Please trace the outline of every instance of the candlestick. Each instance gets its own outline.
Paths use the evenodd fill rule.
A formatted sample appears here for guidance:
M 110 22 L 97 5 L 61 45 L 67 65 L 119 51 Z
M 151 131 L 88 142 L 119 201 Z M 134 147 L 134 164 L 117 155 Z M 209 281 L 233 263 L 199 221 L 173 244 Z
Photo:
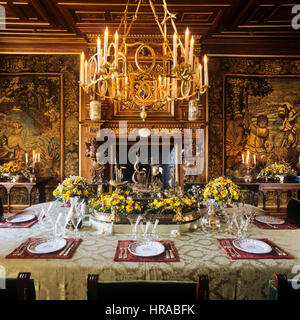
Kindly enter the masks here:
M 88 67 L 87 60 L 85 60 L 85 84 L 88 85 Z
M 202 90 L 203 86 L 202 70 L 202 66 L 200 63 L 199 66 L 199 78 L 200 86 L 200 90 Z
M 188 64 L 188 60 L 189 46 L 189 30 L 187 27 L 185 35 L 185 64 Z
M 207 61 L 207 57 L 205 54 L 204 59 L 204 85 L 206 85 L 207 87 L 208 83 L 208 72 Z
M 246 163 L 244 161 L 244 154 L 242 154 L 242 164 Z
M 107 55 L 108 39 L 108 29 L 107 26 L 105 30 L 104 41 L 104 64 L 108 63 L 107 62 Z
M 27 167 L 28 164 L 28 153 L 26 153 L 25 156 L 25 161 Z
M 97 60 L 98 68 L 98 72 L 100 71 L 101 61 L 101 41 L 99 37 L 97 39 Z
M 177 35 L 178 34 L 174 33 L 173 40 L 173 68 L 177 67 L 176 66 L 177 60 Z
M 117 69 L 118 63 L 118 34 L 116 31 L 115 36 L 115 66 Z
M 80 82 L 83 83 L 84 83 L 84 52 L 82 52 L 81 57 L 81 66 L 80 64 L 81 68 L 80 77 Z
M 33 161 L 34 163 L 35 155 L 35 151 L 33 149 Z
M 254 153 L 253 158 L 253 162 L 255 166 L 256 164 L 256 155 Z
M 192 36 L 190 43 L 190 48 L 189 63 L 192 67 L 193 65 L 193 55 L 194 41 L 194 37 Z

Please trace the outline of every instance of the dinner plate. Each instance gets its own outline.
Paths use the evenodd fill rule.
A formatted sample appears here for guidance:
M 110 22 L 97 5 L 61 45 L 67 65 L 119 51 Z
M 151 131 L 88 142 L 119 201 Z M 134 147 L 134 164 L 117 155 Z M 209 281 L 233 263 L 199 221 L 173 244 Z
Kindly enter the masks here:
M 31 221 L 35 219 L 36 217 L 35 215 L 31 214 L 18 214 L 13 216 L 12 216 L 6 219 L 7 222 L 12 223 L 22 223 Z
M 259 254 L 266 254 L 271 252 L 272 251 L 272 247 L 268 244 L 262 241 L 253 239 L 236 239 L 232 242 L 235 247 L 240 250 L 248 253 Z
M 128 247 L 129 252 L 134 255 L 144 257 L 149 257 L 156 256 L 162 254 L 165 250 L 165 248 L 160 242 L 156 241 L 144 240 L 140 240 L 142 241 L 137 241 L 130 244 Z
M 27 248 L 28 251 L 35 254 L 43 254 L 50 253 L 58 251 L 62 249 L 66 246 L 67 242 L 65 239 L 51 238 L 45 238 L 47 239 L 43 239 L 37 240 L 29 244 Z
M 278 217 L 274 217 L 269 215 L 262 215 L 260 216 L 256 216 L 255 219 L 259 222 L 263 223 L 268 224 L 280 225 L 285 223 L 285 220 L 277 218 Z

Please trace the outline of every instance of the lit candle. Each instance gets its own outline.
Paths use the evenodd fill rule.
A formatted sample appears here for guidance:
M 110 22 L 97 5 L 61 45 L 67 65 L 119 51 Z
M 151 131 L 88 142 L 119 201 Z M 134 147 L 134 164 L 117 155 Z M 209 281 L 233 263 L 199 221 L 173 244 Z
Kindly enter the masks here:
M 177 60 L 177 35 L 174 31 L 173 42 L 173 68 L 177 67 L 176 66 Z
M 249 151 L 248 149 L 246 159 L 246 164 L 249 164 L 249 154 L 250 156 Z
M 189 30 L 187 27 L 185 35 L 185 62 L 187 65 L 188 61 L 189 45 Z
M 80 81 L 83 85 L 84 81 L 84 52 L 82 52 L 81 57 L 81 68 L 80 77 Z
M 207 61 L 207 57 L 205 54 L 204 59 L 204 85 L 208 85 L 208 74 Z
M 159 92 L 158 90 L 159 94 L 159 99 L 161 96 L 161 77 L 159 74 L 159 78 L 158 81 L 159 79 L 158 84 L 158 88 Z
M 128 78 L 129 77 L 125 76 L 125 97 L 127 100 L 127 90 L 128 82 Z
M 253 158 L 254 165 L 256 165 L 256 155 L 254 153 Z
M 88 85 L 88 67 L 87 60 L 85 60 L 85 84 Z
M 35 155 L 35 151 L 33 149 L 33 161 L 34 163 Z
M 100 71 L 101 61 L 101 41 L 99 37 L 97 39 L 97 60 L 98 68 L 98 72 Z
M 26 153 L 25 156 L 25 162 L 27 166 L 28 163 L 28 153 Z
M 190 52 L 189 59 L 189 63 L 191 66 L 192 68 L 193 66 L 193 55 L 194 41 L 194 37 L 192 36 L 190 43 Z
M 199 64 L 199 80 L 200 90 L 202 90 L 203 85 L 202 70 L 202 66 L 203 65 Z
M 104 41 L 104 64 L 108 63 L 107 62 L 107 56 L 108 52 L 107 54 L 108 44 L 108 29 L 107 26 L 105 30 Z
M 40 153 L 38 153 L 38 163 L 40 163 Z
M 115 36 L 115 66 L 117 69 L 118 63 L 118 34 L 116 31 Z
M 244 161 L 244 154 L 242 152 L 242 164 L 246 163 Z

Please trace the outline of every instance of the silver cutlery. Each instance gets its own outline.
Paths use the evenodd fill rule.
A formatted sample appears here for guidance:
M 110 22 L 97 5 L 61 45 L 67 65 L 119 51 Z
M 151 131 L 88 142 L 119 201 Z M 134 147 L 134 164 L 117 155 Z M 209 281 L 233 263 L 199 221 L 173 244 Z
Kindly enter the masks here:
M 66 246 L 59 254 L 61 256 L 65 254 L 65 253 L 69 248 L 72 244 L 73 242 L 74 244 L 74 241 L 70 241 Z
M 124 259 L 127 259 L 127 248 L 128 250 L 127 246 L 124 246 L 123 251 L 124 249 Z
M 274 229 L 278 229 L 278 227 L 270 224 L 268 223 L 265 224 Z
M 21 247 L 15 254 L 15 255 L 19 256 L 23 254 L 27 248 L 28 245 L 30 241 L 29 238 Z
M 75 241 L 73 241 L 67 250 L 64 254 L 63 256 L 67 256 L 71 250 L 74 246 L 75 245 Z
M 285 256 L 288 254 L 284 252 L 279 248 L 277 247 L 273 247 L 273 249 L 279 254 L 277 255 L 281 255 Z
M 172 259 L 176 258 L 175 257 L 172 249 L 170 244 L 166 244 L 167 249 L 168 248 L 171 260 Z
M 167 244 L 164 244 L 166 257 L 168 259 L 170 259 L 170 254 Z
M 228 249 L 229 254 L 233 257 L 237 256 L 236 255 L 234 251 L 233 250 L 233 249 L 228 240 L 225 240 L 223 243 L 223 247 L 226 249 Z

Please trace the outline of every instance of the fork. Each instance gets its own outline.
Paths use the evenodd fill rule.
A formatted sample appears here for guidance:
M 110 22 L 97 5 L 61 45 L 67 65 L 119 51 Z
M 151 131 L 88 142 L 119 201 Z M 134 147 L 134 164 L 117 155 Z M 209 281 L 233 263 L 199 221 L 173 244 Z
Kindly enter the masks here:
M 232 257 L 235 257 L 236 256 L 233 250 L 232 251 L 232 246 L 230 244 L 228 240 L 226 240 L 223 242 L 223 246 L 226 250 L 227 248 L 229 253 Z
M 123 258 L 123 251 L 125 254 L 124 246 L 125 245 L 121 243 L 120 245 L 120 249 L 118 258 L 121 259 Z

